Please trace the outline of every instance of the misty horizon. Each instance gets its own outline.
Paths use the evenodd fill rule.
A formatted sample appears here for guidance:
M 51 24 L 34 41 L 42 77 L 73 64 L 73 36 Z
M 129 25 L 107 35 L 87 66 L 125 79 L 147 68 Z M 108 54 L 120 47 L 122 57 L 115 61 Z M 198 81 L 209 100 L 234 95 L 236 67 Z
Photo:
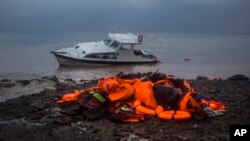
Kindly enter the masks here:
M 119 31 L 134 32 L 156 32 L 179 33 L 185 33 L 232 34 L 250 34 L 250 1 L 246 0 L 174 0 L 176 1 L 168 0 L 107 0 L 103 1 L 93 0 L 73 0 L 75 1 L 57 0 L 52 1 L 46 0 L 41 1 L 37 0 L 4 0 L 0 2 L 0 32 L 102 32 Z

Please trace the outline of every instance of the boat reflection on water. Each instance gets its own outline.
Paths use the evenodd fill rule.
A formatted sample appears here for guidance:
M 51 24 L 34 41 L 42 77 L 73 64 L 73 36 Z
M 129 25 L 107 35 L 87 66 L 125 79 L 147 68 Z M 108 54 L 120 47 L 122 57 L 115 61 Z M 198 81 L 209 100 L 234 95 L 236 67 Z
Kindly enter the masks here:
M 145 64 L 129 65 L 125 64 L 127 65 L 108 65 L 104 66 L 86 67 L 70 67 L 62 66 L 57 68 L 56 73 L 57 77 L 60 79 L 72 78 L 74 80 L 78 81 L 82 79 L 86 80 L 99 79 L 104 77 L 105 76 L 114 76 L 121 72 L 128 73 L 135 73 L 142 72 L 140 73 L 147 72 L 152 72 L 158 69 L 159 65 L 160 64 Z

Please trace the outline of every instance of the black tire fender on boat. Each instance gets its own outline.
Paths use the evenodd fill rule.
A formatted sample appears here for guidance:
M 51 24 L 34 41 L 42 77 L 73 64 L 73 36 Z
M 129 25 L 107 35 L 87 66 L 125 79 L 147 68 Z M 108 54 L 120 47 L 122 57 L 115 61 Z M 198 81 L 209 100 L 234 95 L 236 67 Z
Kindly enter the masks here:
M 140 34 L 138 37 L 138 42 L 143 42 L 143 36 Z

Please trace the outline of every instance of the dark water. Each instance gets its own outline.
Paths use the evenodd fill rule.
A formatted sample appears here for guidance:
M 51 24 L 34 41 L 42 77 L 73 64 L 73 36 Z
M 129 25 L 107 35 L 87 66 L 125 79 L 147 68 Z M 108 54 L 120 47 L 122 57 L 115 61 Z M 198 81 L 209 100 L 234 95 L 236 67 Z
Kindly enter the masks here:
M 112 76 L 121 71 L 126 73 L 137 72 L 144 72 L 153 71 L 159 68 L 159 71 L 179 77 L 189 79 L 194 78 L 198 75 L 226 78 L 235 74 L 244 74 L 250 76 L 250 35 L 206 35 L 184 34 L 149 33 L 143 33 L 145 39 L 143 48 L 155 54 L 162 62 L 162 63 L 154 65 L 130 65 L 112 66 L 89 68 L 59 68 L 59 67 L 53 55 L 49 53 L 49 51 L 75 45 L 76 43 L 88 41 L 96 41 L 104 39 L 106 33 L 37 33 L 25 32 L 17 33 L 13 32 L 9 33 L 0 33 L 0 79 L 6 78 L 13 79 L 24 79 L 39 78 L 45 76 L 57 75 L 59 78 L 71 77 L 75 79 L 85 79 L 100 78 L 106 76 Z M 191 60 L 189 61 L 184 61 L 185 57 Z

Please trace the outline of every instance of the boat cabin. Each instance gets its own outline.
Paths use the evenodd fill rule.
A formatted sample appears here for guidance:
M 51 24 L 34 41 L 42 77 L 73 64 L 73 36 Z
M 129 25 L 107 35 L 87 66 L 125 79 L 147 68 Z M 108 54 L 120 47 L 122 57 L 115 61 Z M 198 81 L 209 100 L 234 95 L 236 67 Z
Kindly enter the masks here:
M 127 50 L 133 51 L 135 55 L 139 55 L 143 53 L 142 51 L 140 54 L 140 50 L 134 50 L 134 47 L 138 45 L 141 45 L 142 43 L 143 38 L 142 35 L 137 36 L 133 34 L 129 33 L 125 34 L 119 34 L 109 33 L 107 37 L 103 40 L 103 42 L 106 47 L 103 47 L 101 51 L 100 49 L 99 52 L 92 51 L 92 53 L 90 52 L 84 57 L 88 58 L 92 58 L 107 59 L 116 59 L 119 54 L 120 51 L 119 50 Z M 78 44 L 75 48 L 75 49 L 79 48 L 79 46 Z M 86 51 L 81 51 L 84 53 L 86 53 Z M 100 47 L 100 44 L 99 45 Z
M 117 51 L 117 50 L 122 49 L 134 49 L 134 46 L 137 45 L 141 45 L 142 43 L 142 35 L 139 35 L 138 37 L 133 34 L 129 33 L 125 34 L 115 34 L 111 33 L 103 40 L 105 41 L 103 41 L 105 45 L 110 47 Z

